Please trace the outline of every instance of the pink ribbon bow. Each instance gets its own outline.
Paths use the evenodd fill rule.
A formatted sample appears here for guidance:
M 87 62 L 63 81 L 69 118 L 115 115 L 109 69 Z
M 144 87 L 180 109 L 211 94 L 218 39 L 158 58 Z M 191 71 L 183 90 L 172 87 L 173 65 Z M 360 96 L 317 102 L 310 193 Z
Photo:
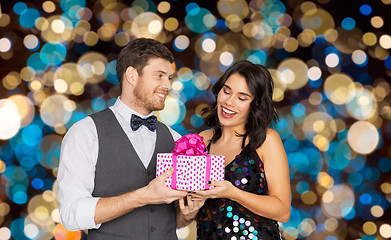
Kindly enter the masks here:
M 195 156 L 206 155 L 207 162 L 206 166 L 205 185 L 205 189 L 210 189 L 210 186 L 206 184 L 210 180 L 211 162 L 211 158 L 208 154 L 208 152 L 204 142 L 203 141 L 203 137 L 197 134 L 188 134 L 183 136 L 175 142 L 175 147 L 172 152 L 173 156 L 172 159 L 174 171 L 172 177 L 171 188 L 176 189 L 177 185 L 176 179 L 177 171 L 177 155 L 182 155 Z
M 175 142 L 175 147 L 173 151 L 172 150 L 173 155 L 182 155 L 197 156 L 209 154 L 203 141 L 203 137 L 195 133 L 196 134 L 188 134 L 183 136 Z

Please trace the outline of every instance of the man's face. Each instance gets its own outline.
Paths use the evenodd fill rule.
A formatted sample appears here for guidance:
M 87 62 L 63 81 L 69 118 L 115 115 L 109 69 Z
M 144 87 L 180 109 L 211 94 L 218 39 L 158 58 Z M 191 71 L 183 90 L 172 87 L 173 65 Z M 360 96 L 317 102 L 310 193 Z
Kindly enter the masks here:
M 134 93 L 136 97 L 135 102 L 138 108 L 148 113 L 155 111 L 162 110 L 164 106 L 165 99 L 171 88 L 170 80 L 172 79 L 173 75 L 173 71 L 170 62 L 164 59 L 160 58 L 150 58 L 147 63 L 138 79 L 134 89 Z

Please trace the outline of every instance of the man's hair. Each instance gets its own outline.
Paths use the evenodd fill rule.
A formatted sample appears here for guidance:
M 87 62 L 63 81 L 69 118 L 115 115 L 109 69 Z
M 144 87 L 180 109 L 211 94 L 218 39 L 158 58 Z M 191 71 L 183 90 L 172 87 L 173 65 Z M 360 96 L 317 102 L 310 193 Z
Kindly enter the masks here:
M 164 45 L 156 40 L 143 38 L 139 38 L 129 43 L 122 49 L 118 55 L 116 69 L 120 87 L 122 88 L 123 75 L 128 67 L 131 66 L 136 69 L 139 75 L 142 75 L 143 70 L 150 58 L 162 58 L 168 60 L 171 64 L 175 61 L 172 52 Z

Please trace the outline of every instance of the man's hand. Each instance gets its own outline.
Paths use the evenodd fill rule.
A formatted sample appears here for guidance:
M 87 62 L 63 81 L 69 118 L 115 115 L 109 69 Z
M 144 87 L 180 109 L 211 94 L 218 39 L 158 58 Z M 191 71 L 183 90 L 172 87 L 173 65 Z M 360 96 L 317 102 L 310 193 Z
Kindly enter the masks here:
M 177 218 L 176 220 L 177 224 L 177 228 L 184 227 L 191 223 L 196 216 L 200 208 L 204 205 L 205 201 L 205 199 L 199 200 L 192 200 L 192 195 L 191 197 L 192 192 L 189 192 L 189 195 L 181 199 L 179 199 L 179 207 L 177 207 Z
M 179 199 L 183 199 L 187 194 L 187 192 L 186 191 L 174 190 L 170 188 L 165 185 L 165 180 L 170 176 L 173 174 L 174 169 L 171 166 L 171 168 L 151 181 L 145 188 L 146 200 L 149 204 L 160 204 L 164 203 L 168 204 L 174 201 Z
M 184 216 L 186 219 L 190 220 L 194 219 L 197 214 L 199 209 L 204 205 L 205 201 L 205 199 L 199 200 L 192 200 L 192 197 L 190 193 L 189 195 L 184 198 L 180 199 L 179 200 L 179 205 L 181 212 Z

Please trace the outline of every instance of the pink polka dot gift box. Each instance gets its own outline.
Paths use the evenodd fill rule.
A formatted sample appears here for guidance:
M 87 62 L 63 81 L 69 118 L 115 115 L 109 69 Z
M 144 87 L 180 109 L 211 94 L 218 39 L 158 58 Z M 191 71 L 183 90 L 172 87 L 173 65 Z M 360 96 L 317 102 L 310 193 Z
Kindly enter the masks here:
M 159 176 L 171 167 L 174 167 L 174 173 L 165 180 L 165 184 L 172 189 L 193 191 L 213 188 L 206 183 L 210 180 L 213 181 L 220 181 L 224 180 L 224 172 L 225 158 L 224 156 L 212 155 L 207 154 L 207 150 L 202 137 L 197 134 L 188 134 L 183 136 L 175 142 L 175 147 L 172 153 L 157 153 L 157 165 L 156 176 Z

